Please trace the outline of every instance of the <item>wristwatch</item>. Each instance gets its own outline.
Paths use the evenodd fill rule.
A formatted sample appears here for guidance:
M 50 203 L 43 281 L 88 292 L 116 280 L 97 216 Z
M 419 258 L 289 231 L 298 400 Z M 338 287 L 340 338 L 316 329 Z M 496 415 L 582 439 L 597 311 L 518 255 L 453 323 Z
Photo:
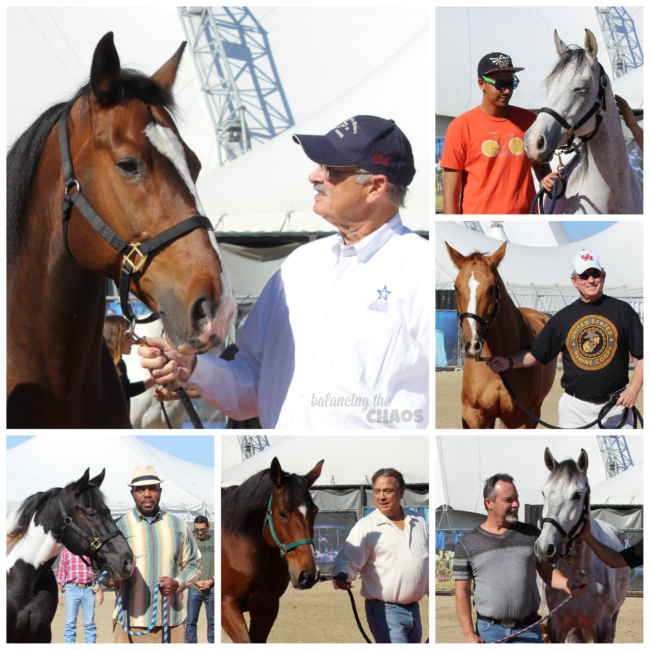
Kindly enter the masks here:
M 511 356 L 508 357 L 509 363 L 509 368 L 507 369 L 511 370 L 513 368 L 514 362 Z

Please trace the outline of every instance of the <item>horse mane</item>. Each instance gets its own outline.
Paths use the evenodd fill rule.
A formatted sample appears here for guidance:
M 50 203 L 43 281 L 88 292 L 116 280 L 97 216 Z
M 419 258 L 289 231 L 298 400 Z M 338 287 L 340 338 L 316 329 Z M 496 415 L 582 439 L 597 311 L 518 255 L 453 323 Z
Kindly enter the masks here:
M 17 542 L 25 535 L 36 512 L 51 498 L 60 492 L 68 494 L 74 482 L 70 482 L 65 488 L 52 488 L 44 492 L 39 492 L 27 498 L 19 507 L 14 517 L 14 527 L 6 536 L 7 545 Z M 88 483 L 86 487 L 81 494 L 84 507 L 100 510 L 106 507 L 104 500 L 104 496 L 99 489 L 93 483 Z
M 582 48 L 572 45 L 567 48 L 557 61 L 553 69 L 546 79 L 545 84 L 547 88 L 552 80 L 563 73 L 575 63 L 575 72 L 581 69 L 585 61 L 586 51 Z
M 252 476 L 239 486 L 229 487 L 222 492 L 222 523 L 228 531 L 237 534 L 244 535 L 250 531 L 252 520 L 258 515 L 266 510 L 273 485 L 270 476 L 270 469 L 265 469 Z M 294 474 L 289 474 L 283 486 L 288 502 L 288 508 L 292 509 L 303 503 L 305 494 L 310 490 L 304 477 Z
M 491 255 L 491 254 L 492 253 L 475 251 L 466 256 L 466 261 L 473 261 L 484 260 L 484 258 Z
M 552 471 L 547 484 L 552 482 L 559 485 L 560 488 L 565 485 L 569 485 L 579 480 L 579 479 L 582 474 L 578 468 L 576 461 L 572 459 L 569 459 L 557 464 L 553 471 Z
M 22 218 L 29 194 L 32 181 L 49 135 L 68 104 L 72 104 L 80 98 L 84 98 L 81 119 L 90 106 L 90 82 L 86 82 L 68 101 L 55 104 L 43 112 L 15 142 L 8 153 L 7 162 L 7 254 L 8 268 L 12 268 L 20 243 Z M 120 90 L 116 104 L 121 104 L 130 99 L 138 99 L 149 105 L 157 106 L 167 109 L 174 116 L 176 112 L 176 107 L 173 97 L 159 82 L 141 72 L 129 69 L 121 69 L 121 77 Z M 61 200 L 63 197 L 63 188 L 61 188 Z

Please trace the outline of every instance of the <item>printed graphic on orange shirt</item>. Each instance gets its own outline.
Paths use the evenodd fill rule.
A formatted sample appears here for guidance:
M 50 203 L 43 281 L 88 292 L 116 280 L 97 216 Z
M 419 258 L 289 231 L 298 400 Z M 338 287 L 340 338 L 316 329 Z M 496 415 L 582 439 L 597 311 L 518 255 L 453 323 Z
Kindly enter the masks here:
M 608 365 L 612 359 L 617 348 L 618 333 L 616 327 L 607 319 L 593 314 L 582 319 L 571 327 L 566 342 L 566 346 L 569 350 L 572 359 L 578 368 L 589 371 L 598 370 Z
M 483 142 L 481 146 L 481 151 L 486 157 L 491 158 L 514 155 L 521 156 L 524 152 L 524 144 L 522 139 L 512 133 L 505 135 L 499 135 L 495 132 L 490 134 L 494 137 Z

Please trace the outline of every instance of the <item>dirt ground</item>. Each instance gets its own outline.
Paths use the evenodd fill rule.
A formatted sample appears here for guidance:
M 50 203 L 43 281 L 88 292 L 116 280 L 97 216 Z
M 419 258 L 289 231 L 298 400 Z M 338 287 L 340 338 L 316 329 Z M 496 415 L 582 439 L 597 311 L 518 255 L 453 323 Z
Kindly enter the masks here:
M 614 643 L 632 643 L 639 644 L 643 643 L 643 597 L 628 597 L 620 611 L 617 621 L 616 637 Z M 450 595 L 436 595 L 435 601 L 436 611 L 436 632 L 435 643 L 463 643 L 464 639 L 462 634 L 455 607 L 455 597 Z M 473 620 L 476 621 L 476 611 L 472 608 Z
M 365 643 L 359 631 L 354 617 L 349 598 L 343 591 L 335 590 L 330 582 L 319 583 L 308 591 L 299 591 L 289 587 L 281 599 L 279 614 L 268 639 L 269 643 Z M 360 619 L 366 633 L 371 637 L 365 614 L 364 599 L 359 596 L 360 584 L 358 580 L 353 590 L 355 602 Z M 426 641 L 429 635 L 429 598 L 425 597 L 420 603 L 420 610 L 423 632 L 422 643 Z M 221 643 L 232 643 L 222 628 L 221 633 Z M 245 614 L 247 625 L 250 617 Z
M 105 602 L 100 606 L 95 606 L 95 622 L 97 626 L 97 643 L 113 644 L 113 632 L 112 613 L 114 608 L 115 598 L 113 592 L 106 592 Z M 65 643 L 63 634 L 66 615 L 64 606 L 59 605 L 52 626 L 52 643 Z M 205 614 L 205 606 L 201 606 L 197 628 L 198 643 L 207 643 L 207 620 Z M 77 621 L 76 638 L 76 644 L 85 643 L 82 613 L 80 607 Z M 187 592 L 184 592 L 184 601 L 186 607 L 187 599 Z
M 462 408 L 461 397 L 463 372 L 441 371 L 435 373 L 436 419 L 436 429 L 462 429 Z M 561 386 L 562 370 L 558 369 L 552 389 L 542 405 L 541 419 L 557 427 L 558 420 L 557 405 L 564 391 Z M 643 387 L 639 394 L 636 405 L 640 413 L 644 418 L 643 399 Z M 544 429 L 539 424 L 538 429 Z M 516 392 L 516 386 L 512 387 Z

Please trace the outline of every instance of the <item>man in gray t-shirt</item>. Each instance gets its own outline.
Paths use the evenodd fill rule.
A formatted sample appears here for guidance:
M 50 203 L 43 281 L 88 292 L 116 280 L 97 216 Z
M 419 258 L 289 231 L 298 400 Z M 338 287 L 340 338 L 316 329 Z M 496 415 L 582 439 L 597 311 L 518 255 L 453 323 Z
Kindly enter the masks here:
M 488 515 L 487 520 L 480 526 L 462 536 L 457 543 L 452 577 L 455 581 L 457 611 L 466 643 L 494 642 L 530 625 L 540 619 L 537 611 L 540 605 L 540 598 L 536 583 L 536 573 L 551 587 L 580 597 L 587 587 L 578 580 L 569 580 L 557 569 L 550 565 L 543 565 L 538 562 L 534 550 L 534 545 L 540 531 L 533 525 L 518 522 L 518 495 L 511 476 L 504 474 L 498 474 L 486 480 L 484 488 L 484 502 Z M 514 638 L 512 642 L 529 643 L 542 643 L 541 629 L 537 626 Z M 471 609 L 471 583 L 474 579 L 474 603 L 477 613 L 476 629 L 473 625 Z

